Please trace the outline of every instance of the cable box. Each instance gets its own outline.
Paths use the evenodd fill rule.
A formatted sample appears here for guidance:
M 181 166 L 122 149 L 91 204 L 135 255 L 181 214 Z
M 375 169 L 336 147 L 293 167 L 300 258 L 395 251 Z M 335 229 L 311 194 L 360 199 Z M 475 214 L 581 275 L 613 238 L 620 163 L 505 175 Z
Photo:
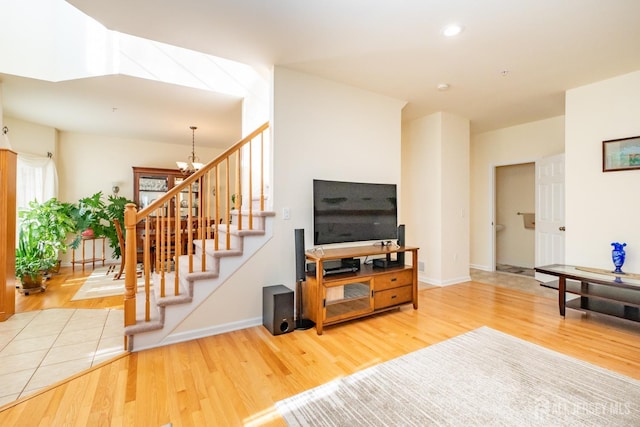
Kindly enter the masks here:
M 383 258 L 378 258 L 373 260 L 373 267 L 376 268 L 387 268 L 396 267 L 401 265 L 399 261 L 395 260 L 390 260 Z
M 334 274 L 339 274 L 343 273 L 356 272 L 360 270 L 360 258 L 343 258 L 345 259 L 332 260 L 328 260 L 323 262 L 323 276 Z M 316 274 L 316 263 L 311 262 L 306 264 L 306 270 L 308 274 Z

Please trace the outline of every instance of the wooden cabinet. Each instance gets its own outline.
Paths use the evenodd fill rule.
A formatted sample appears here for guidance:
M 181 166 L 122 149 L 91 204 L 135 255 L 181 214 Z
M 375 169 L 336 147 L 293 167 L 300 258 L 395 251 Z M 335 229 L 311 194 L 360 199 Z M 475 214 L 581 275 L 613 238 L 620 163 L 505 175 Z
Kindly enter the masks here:
M 412 303 L 416 310 L 418 306 L 417 283 L 417 247 L 395 247 L 364 246 L 356 247 L 306 251 L 306 260 L 315 263 L 315 274 L 308 274 L 303 287 L 303 310 L 305 317 L 315 322 L 317 333 L 322 334 L 324 326 L 330 325 L 396 308 L 402 305 Z M 412 265 L 398 265 L 387 268 L 375 268 L 371 264 L 362 262 L 358 271 L 335 274 L 325 274 L 323 264 L 336 260 L 384 256 L 387 259 L 392 253 L 407 253 L 412 253 Z
M 178 169 L 171 169 L 140 167 L 133 167 L 134 200 L 139 210 L 146 207 L 169 190 L 183 181 L 186 177 Z M 189 193 L 187 189 L 181 192 L 177 207 L 180 216 L 185 218 L 188 214 L 188 201 Z M 192 216 L 198 216 L 199 194 L 197 183 L 193 184 L 192 193 L 193 201 L 192 206 Z M 171 209 L 175 212 L 171 212 L 171 216 L 176 216 L 175 210 L 176 206 L 171 205 Z
M 412 302 L 413 300 L 413 271 L 408 269 L 398 271 L 394 271 L 384 274 L 379 275 L 375 277 L 374 304 L 374 310 L 382 309 Z
M 16 187 L 17 153 L 7 149 L 0 149 L 0 322 L 5 321 L 15 313 L 15 299 L 16 281 L 15 272 L 16 216 Z
M 356 279 L 352 278 L 341 280 L 324 282 L 323 311 L 322 319 L 324 323 L 332 323 L 357 316 L 367 314 L 373 311 L 373 280 L 365 277 Z

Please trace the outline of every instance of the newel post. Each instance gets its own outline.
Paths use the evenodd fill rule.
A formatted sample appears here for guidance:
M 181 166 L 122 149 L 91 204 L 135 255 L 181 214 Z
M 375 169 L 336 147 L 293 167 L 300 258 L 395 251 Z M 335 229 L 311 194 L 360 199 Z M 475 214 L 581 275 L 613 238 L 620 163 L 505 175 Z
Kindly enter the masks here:
M 121 255 L 129 262 L 125 262 L 125 283 L 124 306 L 124 326 L 136 325 L 136 292 L 137 288 L 136 265 L 137 260 L 136 255 L 137 251 L 136 244 L 136 205 L 132 203 L 125 204 L 124 218 L 125 230 L 125 249 L 126 253 Z

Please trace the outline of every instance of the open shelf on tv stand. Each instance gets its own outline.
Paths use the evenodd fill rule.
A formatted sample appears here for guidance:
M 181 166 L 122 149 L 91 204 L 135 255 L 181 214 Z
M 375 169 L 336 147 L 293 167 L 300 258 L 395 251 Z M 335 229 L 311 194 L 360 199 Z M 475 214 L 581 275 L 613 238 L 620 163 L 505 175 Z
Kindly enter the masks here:
M 303 290 L 303 316 L 315 322 L 317 334 L 323 334 L 323 327 L 389 310 L 411 303 L 416 310 L 418 306 L 417 281 L 417 247 L 406 247 L 371 245 L 308 251 L 305 254 L 307 261 L 314 264 L 313 274 L 307 274 Z M 361 263 L 358 270 L 341 272 L 326 270 L 324 264 L 335 265 L 337 260 L 373 257 L 387 261 L 386 268 L 377 268 L 370 264 Z M 405 265 L 392 259 L 392 253 L 397 259 L 404 260 L 404 256 L 397 256 L 411 253 L 411 265 Z

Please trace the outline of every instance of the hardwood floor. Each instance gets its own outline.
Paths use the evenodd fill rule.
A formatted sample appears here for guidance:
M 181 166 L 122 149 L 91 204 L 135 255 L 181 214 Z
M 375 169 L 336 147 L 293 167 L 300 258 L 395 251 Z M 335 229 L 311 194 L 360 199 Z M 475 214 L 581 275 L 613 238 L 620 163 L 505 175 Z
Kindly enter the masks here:
M 92 272 L 92 268 L 86 268 L 82 273 L 81 268 L 77 267 L 74 273 L 70 267 L 63 267 L 58 274 L 53 275 L 46 283 L 46 292 L 35 293 L 25 296 L 16 291 L 16 313 L 52 308 L 118 308 L 123 309 L 123 296 L 114 296 L 102 298 L 98 298 L 76 301 L 71 301 L 71 299 L 82 285 L 84 281 Z
M 96 426 L 113 425 L 160 426 L 170 423 L 174 426 L 234 425 L 285 425 L 274 409 L 275 402 L 315 386 L 485 325 L 579 359 L 640 379 L 640 325 L 594 315 L 587 316 L 569 309 L 565 319 L 558 315 L 557 300 L 483 283 L 469 282 L 463 284 L 420 290 L 418 311 L 406 306 L 399 310 L 327 328 L 321 337 L 312 329 L 272 337 L 262 326 L 130 354 L 10 406 L 0 412 L 0 425 L 89 425 Z

